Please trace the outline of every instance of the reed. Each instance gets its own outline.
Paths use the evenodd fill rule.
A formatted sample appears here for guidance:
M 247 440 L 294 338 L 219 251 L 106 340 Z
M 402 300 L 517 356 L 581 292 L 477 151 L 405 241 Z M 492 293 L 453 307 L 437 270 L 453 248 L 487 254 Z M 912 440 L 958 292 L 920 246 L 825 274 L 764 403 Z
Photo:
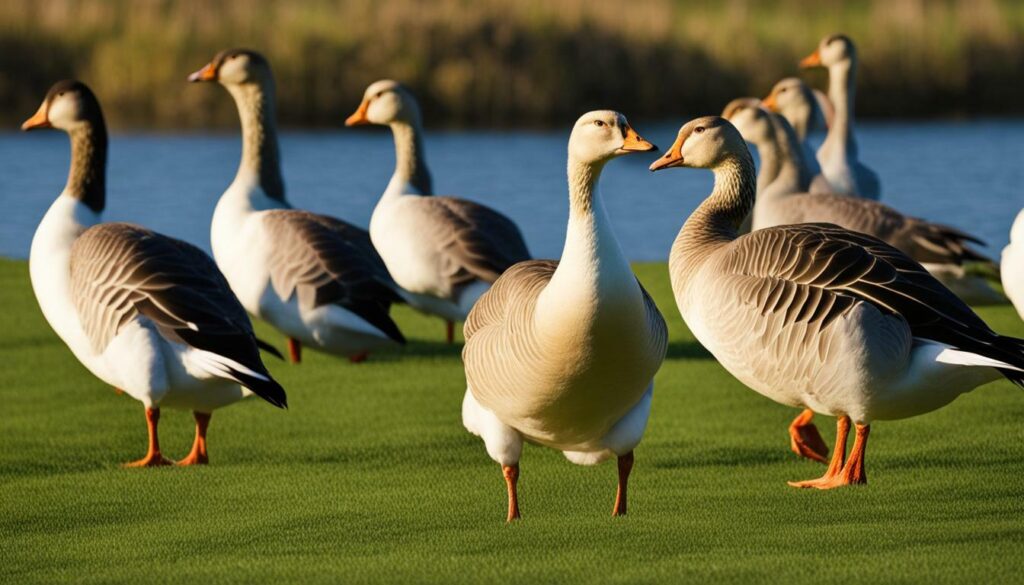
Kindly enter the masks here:
M 9 127 L 30 115 L 53 80 L 75 76 L 89 83 L 101 97 L 112 125 L 132 128 L 228 126 L 236 122 L 232 104 L 211 87 L 189 87 L 183 79 L 221 48 L 240 45 L 259 49 L 271 59 L 278 78 L 281 122 L 293 126 L 339 126 L 371 80 L 394 76 L 412 86 L 421 97 L 430 121 L 449 125 L 540 126 L 565 123 L 590 107 L 616 107 L 635 117 L 664 118 L 717 111 L 729 99 L 742 95 L 764 95 L 776 79 L 796 73 L 796 61 L 811 50 L 822 35 L 842 30 L 857 39 L 861 54 L 859 110 L 864 116 L 936 116 L 1020 114 L 1024 98 L 1024 4 L 1008 0 L 831 0 L 734 0 L 718 2 L 673 0 L 309 0 L 236 0 L 229 2 L 150 0 L 5 0 L 0 6 L 0 114 Z M 813 83 L 823 84 L 822 73 L 807 73 Z

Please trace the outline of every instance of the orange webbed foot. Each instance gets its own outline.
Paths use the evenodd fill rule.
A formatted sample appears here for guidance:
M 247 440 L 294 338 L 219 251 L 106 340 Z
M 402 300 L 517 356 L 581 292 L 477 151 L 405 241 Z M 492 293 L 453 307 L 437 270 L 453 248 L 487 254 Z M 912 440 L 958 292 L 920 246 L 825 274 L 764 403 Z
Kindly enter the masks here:
M 823 463 L 828 463 L 829 450 L 817 427 L 811 421 L 814 412 L 807 408 L 791 423 L 789 430 L 791 441 L 791 449 L 799 456 Z
M 159 452 L 151 452 L 145 457 L 135 461 L 125 463 L 121 466 L 128 468 L 145 467 L 152 467 L 173 465 L 174 462 L 166 458 Z

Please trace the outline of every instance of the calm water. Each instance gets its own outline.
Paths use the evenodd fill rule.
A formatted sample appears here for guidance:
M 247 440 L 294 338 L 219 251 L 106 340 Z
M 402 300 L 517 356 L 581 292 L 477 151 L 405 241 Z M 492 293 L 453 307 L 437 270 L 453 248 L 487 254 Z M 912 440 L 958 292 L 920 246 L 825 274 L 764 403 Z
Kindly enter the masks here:
M 987 240 L 989 254 L 996 256 L 1007 241 L 1010 225 L 1024 202 L 1024 121 L 988 121 L 968 123 L 863 124 L 858 131 L 863 159 L 883 177 L 883 200 L 904 212 L 955 225 Z M 561 250 L 567 213 L 565 158 L 567 132 L 432 132 L 427 136 L 427 153 L 438 193 L 474 198 L 508 214 L 520 225 L 533 253 L 540 257 L 557 257 Z M 238 135 L 117 134 L 111 138 L 106 219 L 136 222 L 209 249 L 209 222 L 216 200 L 235 175 L 240 149 Z M 282 136 L 284 172 L 290 200 L 296 207 L 332 214 L 364 226 L 393 169 L 393 143 L 386 131 L 340 131 L 328 133 L 288 132 Z M 672 169 L 653 174 L 646 167 L 657 155 L 637 154 L 615 161 L 607 166 L 601 182 L 605 201 L 625 253 L 633 260 L 663 260 L 683 220 L 711 189 L 711 174 L 706 171 Z M 0 256 L 27 258 L 33 230 L 65 182 L 69 155 L 68 138 L 58 131 L 0 134 Z M 663 148 L 671 143 L 678 125 L 637 125 L 640 133 Z

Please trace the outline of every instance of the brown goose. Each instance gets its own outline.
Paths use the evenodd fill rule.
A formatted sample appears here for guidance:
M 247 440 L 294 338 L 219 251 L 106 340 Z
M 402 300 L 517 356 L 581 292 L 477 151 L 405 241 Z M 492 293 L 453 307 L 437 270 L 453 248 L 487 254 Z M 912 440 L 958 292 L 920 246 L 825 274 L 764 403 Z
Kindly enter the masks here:
M 171 463 L 161 453 L 157 430 L 161 405 L 194 410 L 196 435 L 192 451 L 180 464 L 199 464 L 208 462 L 206 434 L 212 411 L 254 393 L 278 407 L 286 407 L 286 394 L 262 364 L 250 321 L 213 261 L 195 246 L 126 223 L 100 223 L 105 203 L 106 129 L 98 101 L 88 87 L 77 81 L 62 81 L 52 87 L 36 114 L 22 125 L 23 130 L 54 127 L 68 132 L 72 145 L 71 169 L 66 187 L 43 218 L 33 238 L 30 257 L 30 273 L 34 291 L 46 319 L 79 360 L 97 377 L 144 403 L 149 431 L 148 455 L 129 466 L 151 466 Z
M 346 121 L 347 126 L 370 124 L 389 125 L 394 136 L 396 151 L 395 171 L 371 217 L 370 235 L 391 274 L 406 293 L 406 298 L 411 306 L 429 314 L 438 315 L 447 321 L 447 340 L 453 342 L 454 322 L 464 320 L 475 302 L 505 270 L 516 263 L 531 258 L 524 240 L 516 224 L 497 211 L 469 200 L 453 197 L 433 196 L 432 180 L 426 165 L 420 109 L 411 91 L 395 81 L 383 80 L 369 85 L 359 108 Z
M 619 485 L 613 515 L 626 514 L 626 483 L 634 462 L 633 451 L 645 432 L 653 391 L 653 377 L 666 355 L 667 329 L 660 312 L 634 275 L 615 238 L 597 188 L 601 170 L 612 159 L 631 152 L 654 150 L 654 146 L 639 137 L 618 112 L 596 111 L 583 115 L 576 123 L 569 140 L 568 163 L 570 217 L 561 261 L 543 260 L 520 262 L 505 272 L 474 306 L 465 325 L 466 344 L 462 354 L 468 382 L 463 404 L 463 422 L 467 429 L 484 440 L 488 454 L 502 466 L 509 494 L 508 521 L 520 517 L 516 485 L 519 474 L 519 460 L 524 440 L 560 450 L 573 463 L 591 465 L 612 457 L 618 457 Z
M 685 124 L 667 155 L 651 164 L 652 171 L 674 167 L 708 168 L 716 174 L 714 191 L 687 220 L 674 243 L 670 257 L 670 275 L 679 310 L 696 337 L 740 381 L 774 401 L 837 417 L 837 441 L 829 467 L 823 477 L 791 485 L 825 489 L 866 482 L 865 455 L 871 421 L 907 418 L 940 408 L 962 394 L 1002 376 L 1024 386 L 1024 340 L 1001 336 L 991 330 L 971 309 L 905 254 L 879 240 L 829 224 L 806 224 L 771 227 L 738 237 L 737 228 L 754 203 L 755 181 L 753 160 L 739 132 L 728 121 L 711 115 Z M 856 426 L 856 440 L 848 459 L 845 447 L 851 421 Z
M 268 61 L 256 51 L 236 49 L 220 52 L 211 62 L 188 78 L 191 82 L 215 81 L 224 86 L 235 99 L 241 119 L 243 150 L 237 176 L 218 202 L 212 221 L 211 238 L 214 257 L 243 306 L 252 314 L 264 319 L 288 337 L 291 360 L 299 363 L 303 345 L 360 362 L 374 349 L 406 343 L 402 334 L 389 315 L 390 304 L 400 300 L 402 292 L 390 276 L 365 230 L 333 217 L 292 209 L 287 201 L 280 166 L 275 117 L 275 84 Z

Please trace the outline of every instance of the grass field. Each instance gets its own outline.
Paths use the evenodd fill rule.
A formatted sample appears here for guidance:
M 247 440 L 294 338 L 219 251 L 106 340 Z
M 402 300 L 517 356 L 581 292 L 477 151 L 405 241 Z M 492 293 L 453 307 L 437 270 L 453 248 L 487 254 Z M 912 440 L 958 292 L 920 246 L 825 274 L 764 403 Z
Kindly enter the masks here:
M 1021 582 L 1024 560 L 1024 395 L 1006 382 L 991 384 L 938 412 L 912 420 L 875 425 L 867 463 L 871 485 L 828 492 L 798 491 L 784 481 L 819 476 L 824 467 L 797 459 L 788 451 L 786 425 L 796 412 L 759 397 L 734 380 L 692 340 L 674 307 L 663 263 L 636 267 L 668 319 L 673 343 L 657 381 L 653 415 L 631 479 L 630 516 L 610 518 L 615 485 L 615 466 L 577 467 L 553 451 L 527 446 L 522 460 L 521 499 L 524 521 L 504 525 L 506 497 L 501 472 L 459 422 L 464 384 L 458 348 L 442 345 L 443 325 L 399 308 L 397 318 L 413 342 L 400 353 L 377 355 L 360 366 L 308 352 L 303 365 L 269 364 L 289 393 L 290 411 L 278 411 L 256 399 L 216 412 L 210 431 L 211 466 L 203 468 L 121 469 L 118 464 L 145 453 L 145 428 L 141 404 L 116 394 L 85 371 L 43 321 L 32 295 L 25 262 L 0 261 L 0 405 L 0 582 L 114 582 L 479 582 L 526 583 L 686 581 L 781 582 Z M 166 455 L 185 456 L 194 430 L 189 414 L 166 410 L 160 427 Z M 1024 325 L 1008 306 L 979 311 L 999 331 L 1024 337 Z M 260 325 L 263 336 L 283 347 L 282 338 Z M 818 419 L 830 442 L 833 420 Z

